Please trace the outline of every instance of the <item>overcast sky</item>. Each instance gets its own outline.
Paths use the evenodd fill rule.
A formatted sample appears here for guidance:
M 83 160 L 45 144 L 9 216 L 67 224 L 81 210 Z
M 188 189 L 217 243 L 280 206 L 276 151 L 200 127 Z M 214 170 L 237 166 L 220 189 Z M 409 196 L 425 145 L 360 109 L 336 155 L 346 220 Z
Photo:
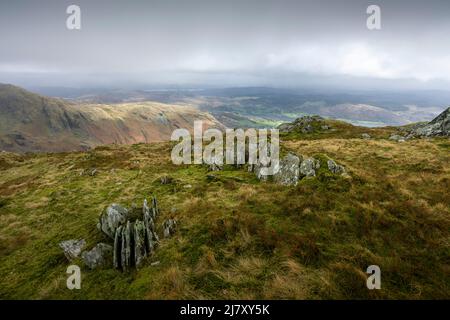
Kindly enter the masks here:
M 262 85 L 273 86 L 287 86 L 320 85 L 358 87 L 450 89 L 450 0 L 417 1 L 413 0 L 335 0 L 323 1 L 279 0 L 275 1 L 255 0 L 172 0 L 150 1 L 82 0 L 28 0 L 0 0 L 0 81 L 22 85 L 61 86 L 123 86 L 127 85 L 242 86 Z M 67 30 L 66 25 L 66 9 L 71 3 L 81 6 L 81 30 Z M 381 30 L 369 31 L 366 26 L 368 4 L 378 4 L 381 8 Z

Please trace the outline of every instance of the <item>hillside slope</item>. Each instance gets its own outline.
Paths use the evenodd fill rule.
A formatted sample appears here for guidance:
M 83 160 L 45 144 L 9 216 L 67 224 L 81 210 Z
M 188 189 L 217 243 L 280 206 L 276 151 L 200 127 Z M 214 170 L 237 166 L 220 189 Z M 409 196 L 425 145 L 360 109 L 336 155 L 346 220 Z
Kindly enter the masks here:
M 209 114 L 187 105 L 172 105 L 154 102 L 143 102 L 108 105 L 102 104 L 77 104 L 58 99 L 44 97 L 11 85 L 0 85 L 0 150 L 21 152 L 64 151 L 84 150 L 99 145 L 115 143 L 122 144 L 130 144 L 142 142 L 152 142 L 168 140 L 174 129 L 179 128 L 192 129 L 194 120 L 203 120 L 206 127 L 215 126 L 220 126 L 219 122 Z
M 417 299 L 450 297 L 450 282 L 448 241 L 450 234 L 450 145 L 447 138 L 415 139 L 401 143 L 387 139 L 396 129 L 364 129 L 374 138 L 367 140 L 360 139 L 360 128 L 348 126 L 326 133 L 326 137 L 302 139 L 295 135 L 283 136 L 282 150 L 309 156 L 329 156 L 345 167 L 349 177 L 320 174 L 316 178 L 302 179 L 297 186 L 283 186 L 257 180 L 255 175 L 242 169 L 227 168 L 218 172 L 208 172 L 206 167 L 197 165 L 175 166 L 170 161 L 171 143 L 162 143 L 99 147 L 86 152 L 28 155 L 0 153 L 0 298 L 139 299 L 203 298 L 214 299 L 297 299 L 400 298 Z M 100 212 L 110 203 L 118 203 L 128 207 L 141 203 L 152 194 L 157 196 L 162 211 L 157 225 L 159 233 L 163 219 L 176 217 L 178 227 L 173 237 L 161 240 L 159 247 L 138 271 L 122 272 L 111 268 L 91 270 L 82 267 L 82 290 L 66 289 L 66 269 L 69 264 L 58 244 L 67 239 L 86 239 L 89 250 L 100 241 L 109 241 L 95 228 Z M 366 289 L 367 267 L 373 264 L 381 266 L 382 290 Z M 95 175 L 84 174 L 93 168 L 98 169 Z M 161 183 L 162 176 L 171 176 L 171 180 Z

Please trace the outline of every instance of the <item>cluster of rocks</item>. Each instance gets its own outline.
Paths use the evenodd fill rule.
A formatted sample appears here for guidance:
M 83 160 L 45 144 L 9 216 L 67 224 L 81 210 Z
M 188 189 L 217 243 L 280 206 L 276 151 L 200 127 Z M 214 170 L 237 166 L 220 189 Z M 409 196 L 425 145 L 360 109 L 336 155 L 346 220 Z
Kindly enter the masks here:
M 301 155 L 296 155 L 292 153 L 288 153 L 279 163 L 277 168 L 274 168 L 275 172 L 273 179 L 276 183 L 288 186 L 293 185 L 297 185 L 298 181 L 304 178 L 315 177 L 317 170 L 321 168 L 321 161 L 312 157 L 307 157 L 305 158 Z M 329 159 L 327 162 L 327 166 L 329 171 L 334 174 L 345 174 L 345 169 L 343 166 L 339 165 L 333 160 Z M 249 165 L 248 170 L 255 173 L 259 180 L 267 180 L 268 176 L 260 174 L 262 166 L 258 164 L 254 165 Z
M 112 237 L 114 241 L 113 254 L 113 263 L 115 268 L 126 271 L 134 266 L 138 268 L 146 257 L 152 254 L 159 241 L 159 238 L 156 232 L 155 223 L 156 219 L 159 214 L 156 198 L 153 197 L 151 207 L 149 207 L 145 198 L 142 209 L 142 220 L 138 219 L 134 221 L 127 215 L 128 211 L 122 207 L 122 213 L 120 218 L 108 215 L 108 210 L 102 214 L 99 224 L 99 230 L 108 229 L 107 235 L 111 237 L 111 231 L 115 230 Z M 103 223 L 109 224 L 103 229 Z M 119 211 L 113 210 L 117 213 Z
M 112 261 L 112 254 L 113 246 L 103 243 L 97 244 L 94 248 L 89 251 L 82 251 L 86 245 L 86 241 L 83 239 L 72 239 L 61 242 L 59 245 L 63 251 L 66 257 L 69 261 L 73 261 L 81 256 L 84 262 L 89 268 L 93 269 L 99 266 L 106 265 Z
M 74 239 L 61 242 L 60 245 L 69 261 L 76 259 L 81 255 L 82 260 L 89 268 L 94 269 L 100 266 L 112 265 L 116 268 L 121 270 L 126 271 L 133 267 L 137 268 L 141 265 L 145 258 L 153 253 L 159 242 L 159 238 L 156 231 L 155 222 L 159 214 L 159 210 L 157 200 L 153 196 L 150 207 L 145 199 L 141 211 L 137 207 L 130 210 L 117 204 L 113 204 L 109 206 L 101 213 L 97 227 L 102 232 L 112 240 L 113 244 L 99 243 L 89 251 L 83 251 L 86 244 L 84 239 Z M 167 219 L 163 224 L 164 237 L 167 238 L 174 234 L 176 226 L 176 220 L 172 219 Z
M 325 122 L 324 118 L 317 115 L 308 115 L 296 119 L 296 120 L 291 123 L 284 123 L 278 126 L 279 132 L 290 132 L 297 131 L 303 133 L 311 133 L 318 130 L 329 130 L 330 128 Z

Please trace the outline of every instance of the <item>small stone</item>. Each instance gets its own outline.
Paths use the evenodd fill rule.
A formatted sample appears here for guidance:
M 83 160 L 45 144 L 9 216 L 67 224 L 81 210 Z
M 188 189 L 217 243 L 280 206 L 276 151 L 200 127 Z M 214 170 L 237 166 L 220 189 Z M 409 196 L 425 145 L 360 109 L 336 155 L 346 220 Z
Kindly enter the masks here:
M 327 161 L 328 168 L 332 173 L 337 174 L 341 174 L 345 173 L 345 168 L 343 166 L 336 164 L 336 162 L 335 161 L 330 159 L 330 160 Z
M 163 224 L 164 234 L 164 238 L 168 238 L 172 235 L 174 234 L 176 225 L 176 220 L 172 219 L 167 219 Z
M 371 139 L 371 136 L 370 135 L 366 133 L 362 133 L 361 136 L 362 139 Z
M 161 177 L 160 180 L 161 184 L 164 185 L 169 184 L 173 182 L 173 178 L 169 176 L 165 175 Z
M 308 158 L 304 160 L 303 160 L 300 165 L 300 173 L 302 176 L 309 177 L 313 177 L 316 175 L 315 170 L 317 164 L 315 159 L 313 158 Z
M 65 241 L 64 241 L 59 244 L 59 245 L 63 250 L 66 257 L 69 261 L 71 261 L 77 258 L 80 254 L 86 243 L 84 239 L 76 240 L 78 239 L 73 239 Z
M 152 262 L 151 265 L 151 266 L 155 266 L 160 264 L 160 261 L 154 261 L 156 262 Z

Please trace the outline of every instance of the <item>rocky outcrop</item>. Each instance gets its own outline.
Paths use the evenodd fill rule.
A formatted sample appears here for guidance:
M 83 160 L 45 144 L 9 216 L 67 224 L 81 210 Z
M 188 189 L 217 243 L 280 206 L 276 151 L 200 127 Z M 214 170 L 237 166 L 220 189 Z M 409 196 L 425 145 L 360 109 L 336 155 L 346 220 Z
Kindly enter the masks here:
M 304 158 L 301 155 L 299 156 L 289 152 L 279 163 L 278 168 L 275 168 L 275 173 L 273 176 L 273 181 L 279 184 L 287 186 L 296 186 L 300 180 L 304 178 L 311 178 L 316 176 L 317 172 L 321 167 L 321 161 L 312 157 Z M 345 169 L 343 166 L 339 165 L 333 160 L 329 159 L 327 162 L 328 169 L 334 174 L 345 174 Z M 270 179 L 270 176 L 262 176 L 260 172 L 262 168 L 260 164 L 248 165 L 248 172 L 254 172 L 258 179 L 263 180 Z
M 361 136 L 362 139 L 367 139 L 365 140 L 370 139 L 371 139 L 371 136 L 367 133 L 362 133 Z
M 450 107 L 449 107 L 429 123 L 418 127 L 414 129 L 410 132 L 410 137 L 428 137 L 441 136 L 445 136 L 450 137 Z
M 98 243 L 92 250 L 83 252 L 82 255 L 83 262 L 91 269 L 94 269 L 100 267 L 111 265 L 112 256 L 113 252 L 113 248 L 111 245 L 103 243 Z
M 64 241 L 59 244 L 69 261 L 77 258 L 80 254 L 84 262 L 91 270 L 101 266 L 111 265 L 120 270 L 127 271 L 134 267 L 139 268 L 146 257 L 151 256 L 160 241 L 156 231 L 155 221 L 159 215 L 159 211 L 157 199 L 153 196 L 150 206 L 145 198 L 141 209 L 134 204 L 130 210 L 114 203 L 101 213 L 99 222 L 97 228 L 113 240 L 112 245 L 103 243 L 97 244 L 94 248 L 89 251 L 82 251 L 86 243 L 84 239 L 78 240 L 70 240 Z M 168 237 L 174 234 L 177 220 L 169 219 L 163 223 L 164 237 Z
M 78 239 L 80 240 L 75 239 L 71 239 L 71 240 L 64 241 L 59 244 L 60 248 L 63 249 L 64 254 L 69 261 L 71 261 L 79 257 L 86 243 L 84 239 Z
M 114 239 L 116 230 L 118 226 L 124 223 L 128 218 L 129 213 L 127 209 L 117 204 L 112 204 L 100 215 L 99 222 L 97 225 L 98 229 L 100 230 L 112 239 Z
M 312 133 L 318 131 L 324 130 L 328 130 L 331 128 L 325 123 L 325 119 L 319 116 L 315 115 L 312 116 L 308 115 L 296 119 L 293 123 L 284 123 L 277 127 L 281 133 L 291 132 Z

